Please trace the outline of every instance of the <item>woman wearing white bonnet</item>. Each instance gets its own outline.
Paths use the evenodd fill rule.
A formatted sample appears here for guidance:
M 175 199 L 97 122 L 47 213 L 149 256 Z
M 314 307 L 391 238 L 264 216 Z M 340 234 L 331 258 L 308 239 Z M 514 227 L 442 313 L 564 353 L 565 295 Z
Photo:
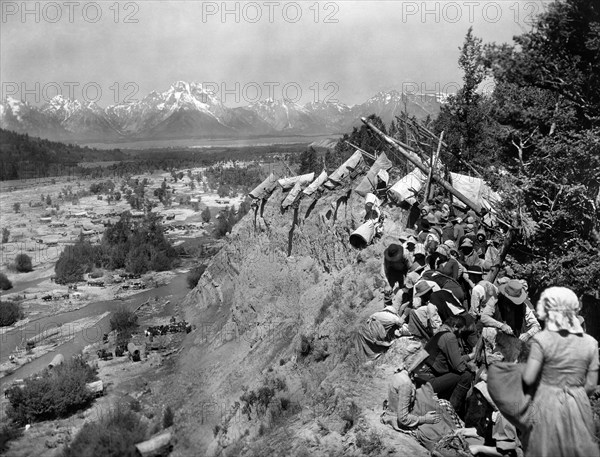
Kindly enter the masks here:
M 526 456 L 540 456 L 599 457 L 600 453 L 595 437 L 595 428 L 588 394 L 592 393 L 597 385 L 599 360 L 598 343 L 595 339 L 584 333 L 577 316 L 580 306 L 577 295 L 570 289 L 563 287 L 550 287 L 543 292 L 537 304 L 538 319 L 545 321 L 545 329 L 532 338 L 530 354 L 523 376 L 524 383 L 529 386 L 536 386 L 531 409 L 534 415 L 531 419 L 531 425 L 523 437 L 523 447 Z

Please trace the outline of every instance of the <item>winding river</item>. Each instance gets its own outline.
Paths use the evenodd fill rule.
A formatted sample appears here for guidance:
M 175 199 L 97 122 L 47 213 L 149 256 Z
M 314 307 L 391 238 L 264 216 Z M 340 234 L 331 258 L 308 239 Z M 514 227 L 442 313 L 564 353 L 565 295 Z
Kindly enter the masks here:
M 84 318 L 95 316 L 118 309 L 122 306 L 129 310 L 134 310 L 149 299 L 170 297 L 171 305 L 161 314 L 168 315 L 172 312 L 175 302 L 182 299 L 188 292 L 185 272 L 174 276 L 169 283 L 153 289 L 147 290 L 122 300 L 111 300 L 94 302 L 77 310 L 35 320 L 20 328 L 12 330 L 0 335 L 0 362 L 6 361 L 11 352 L 20 344 L 22 340 L 30 338 L 44 331 Z M 29 376 L 45 368 L 55 355 L 59 353 L 68 358 L 81 352 L 84 347 L 101 340 L 104 333 L 108 333 L 110 329 L 110 314 L 94 326 L 75 333 L 74 338 L 58 346 L 52 351 L 37 359 L 19 368 L 12 374 L 0 379 L 0 388 L 16 379 L 21 379 Z

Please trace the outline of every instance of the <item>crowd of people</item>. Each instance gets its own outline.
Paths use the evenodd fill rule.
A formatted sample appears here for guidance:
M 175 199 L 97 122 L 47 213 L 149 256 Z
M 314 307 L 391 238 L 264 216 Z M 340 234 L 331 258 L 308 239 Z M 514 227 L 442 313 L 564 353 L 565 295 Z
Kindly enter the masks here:
M 528 283 L 505 270 L 499 275 L 501 232 L 471 211 L 458 217 L 447 203 L 438 208 L 424 207 L 414 225 L 384 250 L 381 273 L 386 283 L 383 309 L 371 315 L 357 332 L 356 345 L 358 354 L 366 359 L 375 359 L 399 339 L 408 339 L 396 372 L 392 376 L 382 422 L 414 437 L 429 450 L 433 450 L 443 437 L 459 434 L 469 448 L 464 450 L 474 455 L 579 456 L 600 456 L 588 393 L 595 391 L 598 379 L 598 342 L 586 333 L 577 295 L 566 287 L 552 287 L 543 291 L 536 308 L 529 297 Z

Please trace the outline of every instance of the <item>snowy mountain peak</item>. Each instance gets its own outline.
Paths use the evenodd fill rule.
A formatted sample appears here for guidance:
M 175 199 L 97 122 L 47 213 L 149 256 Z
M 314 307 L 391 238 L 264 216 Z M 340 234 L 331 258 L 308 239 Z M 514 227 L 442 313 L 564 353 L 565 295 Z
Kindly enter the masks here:
M 265 98 L 243 107 L 229 108 L 212 92 L 212 88 L 199 83 L 180 80 L 169 85 L 166 91 L 151 91 L 141 100 L 113 105 L 103 109 L 93 102 L 81 102 L 58 95 L 40 108 L 30 106 L 26 103 L 9 97 L 0 105 L 0 126 L 14 131 L 31 133 L 36 132 L 47 138 L 88 140 L 93 138 L 104 140 L 129 138 L 133 139 L 206 137 L 219 138 L 250 135 L 305 134 L 337 134 L 347 131 L 361 122 L 359 117 L 376 114 L 387 124 L 406 109 L 409 113 L 421 118 L 436 115 L 439 110 L 439 98 L 434 95 L 423 96 L 412 94 L 404 95 L 397 89 L 381 91 L 362 104 L 350 106 L 338 102 L 324 101 L 312 102 L 301 105 L 289 99 Z
M 190 84 L 184 81 L 178 81 L 171 85 L 170 91 L 177 92 L 185 92 L 190 93 Z
M 2 118 L 10 111 L 17 119 L 20 123 L 22 120 L 22 115 L 29 107 L 28 103 L 14 98 L 9 96 L 7 96 L 4 101 L 4 102 L 0 104 L 0 118 Z
M 42 112 L 51 115 L 55 116 L 63 120 L 67 119 L 76 113 L 80 112 L 82 109 L 82 104 L 76 100 L 72 100 L 61 95 L 56 95 L 45 105 L 41 109 Z

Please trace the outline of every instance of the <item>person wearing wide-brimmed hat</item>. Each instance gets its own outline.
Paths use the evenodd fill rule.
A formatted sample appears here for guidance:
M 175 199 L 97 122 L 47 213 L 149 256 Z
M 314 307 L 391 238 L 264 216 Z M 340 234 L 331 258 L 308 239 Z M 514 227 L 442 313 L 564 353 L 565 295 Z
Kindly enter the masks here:
M 527 341 L 542 329 L 532 309 L 527 306 L 526 302 L 528 295 L 522 284 L 519 280 L 510 280 L 498 287 L 498 300 L 494 302 L 490 300 L 481 313 L 481 322 L 484 327 L 492 327 L 505 333 L 516 336 L 522 341 Z
M 392 426 L 395 430 L 412 433 L 422 445 L 431 450 L 442 437 L 455 431 L 463 425 L 451 406 L 437 398 L 431 385 L 418 379 L 415 373 L 429 356 L 420 344 L 416 343 L 407 347 L 402 354 L 403 358 L 391 379 L 388 389 L 387 407 L 381 417 L 381 422 Z
M 409 264 L 412 265 L 414 262 L 414 256 L 415 252 L 418 242 L 416 238 L 413 234 L 405 234 L 406 238 L 402 245 L 404 250 L 405 257 L 409 260 Z
M 471 296 L 469 312 L 474 318 L 479 319 L 483 310 L 490 301 L 496 302 L 498 298 L 498 288 L 488 281 L 483 279 L 483 269 L 479 266 L 468 266 L 463 276 L 464 280 L 471 288 Z
M 451 256 L 451 252 L 450 247 L 445 244 L 441 244 L 436 248 L 437 261 L 436 270 L 445 275 L 451 278 L 455 281 L 459 279 L 460 266 L 457 260 Z
M 405 277 L 410 267 L 411 263 L 410 259 L 405 255 L 403 245 L 392 243 L 384 251 L 382 268 L 381 272 L 388 282 L 389 286 L 392 290 L 403 289 Z
M 522 441 L 526 456 L 556 457 L 596 457 L 600 455 L 592 411 L 588 395 L 595 391 L 598 381 L 599 356 L 598 343 L 594 338 L 584 333 L 577 318 L 577 313 L 580 307 L 579 299 L 573 291 L 564 287 L 550 287 L 543 292 L 537 304 L 537 314 L 545 323 L 545 329 L 533 337 L 528 360 L 522 375 L 524 384 L 535 388 L 531 405 L 531 409 L 534 413 L 529 429 L 525 431 Z
M 480 266 L 485 269 L 490 267 L 486 265 L 484 260 L 479 258 L 477 254 L 473 249 L 474 244 L 472 240 L 468 237 L 464 237 L 464 239 L 460 242 L 459 247 L 459 259 L 462 264 L 466 266 L 472 266 L 476 265 Z
M 431 292 L 440 290 L 438 285 L 431 281 L 420 280 L 415 283 L 413 290 L 413 295 L 412 309 L 409 310 L 406 328 L 411 335 L 422 340 L 429 340 L 442 325 L 442 321 L 438 313 L 437 308 L 422 297 L 428 297 Z
M 424 243 L 427 237 L 431 232 L 431 225 L 429 221 L 425 219 L 426 220 L 422 220 L 421 226 L 421 230 L 418 233 L 417 237 L 417 241 L 421 243 Z

